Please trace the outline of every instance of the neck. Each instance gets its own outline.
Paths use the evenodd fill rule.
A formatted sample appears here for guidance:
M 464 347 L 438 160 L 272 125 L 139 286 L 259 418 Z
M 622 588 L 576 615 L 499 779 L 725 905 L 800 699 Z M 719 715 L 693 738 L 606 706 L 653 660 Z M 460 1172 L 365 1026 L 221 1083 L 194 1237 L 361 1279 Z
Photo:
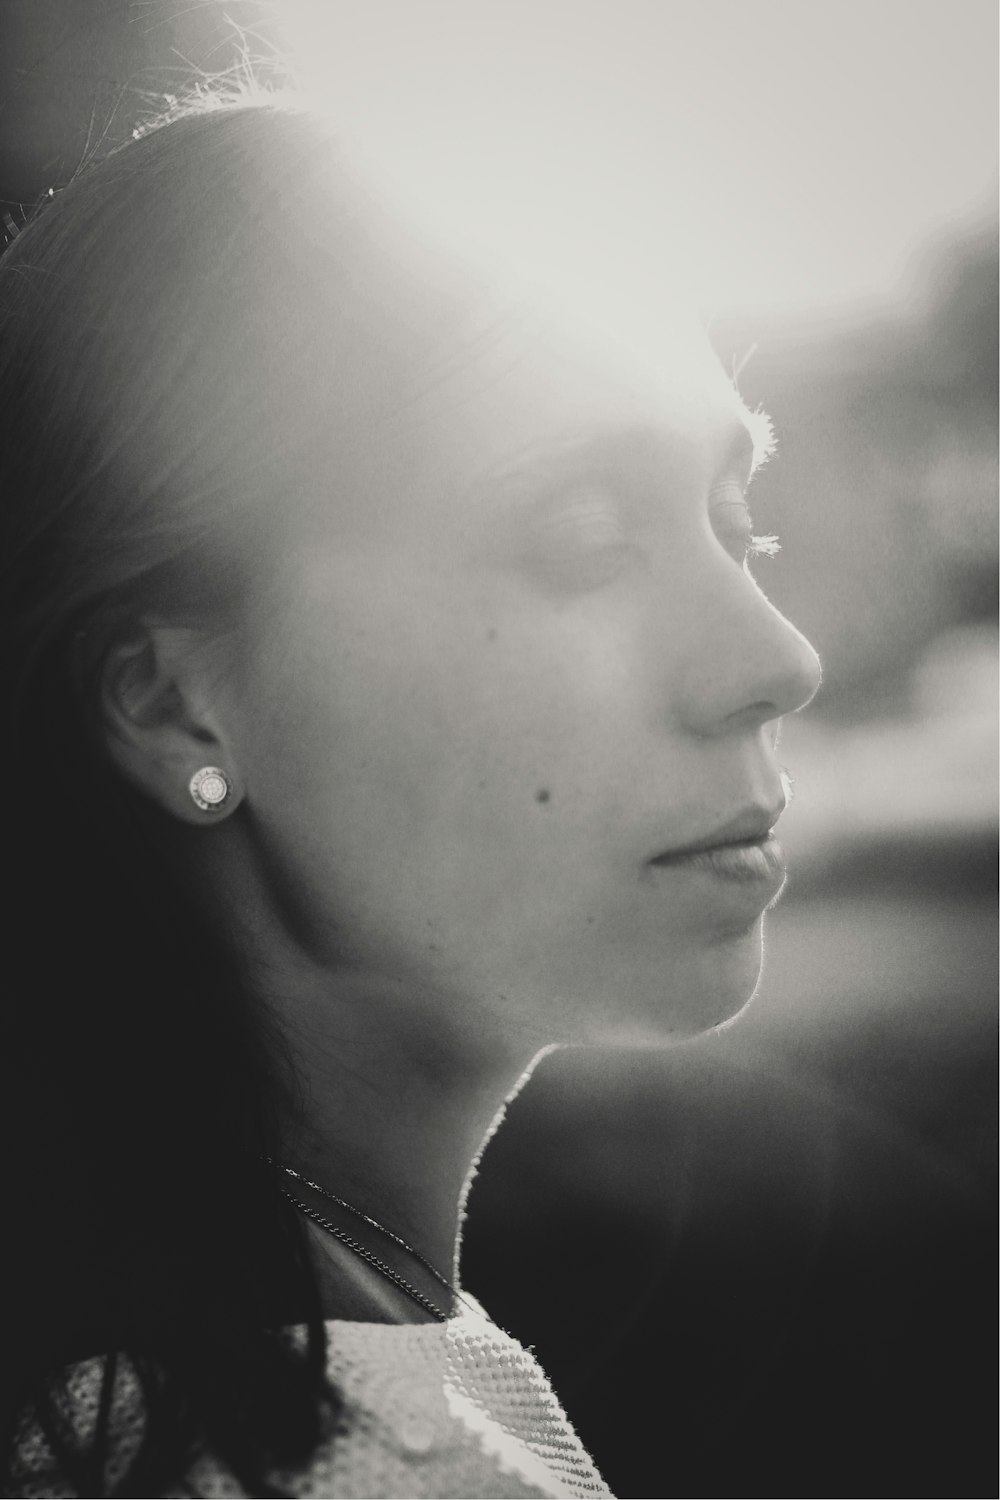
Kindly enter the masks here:
M 474 1165 L 506 1102 L 530 1073 L 534 1049 L 490 1046 L 480 1034 L 474 1044 L 445 1027 L 428 1025 L 434 1010 L 392 985 L 348 976 L 298 994 L 295 1017 L 289 1027 L 306 1112 L 286 1139 L 286 1162 L 402 1238 L 449 1281 L 457 1281 L 462 1208 Z M 295 1193 L 407 1275 L 407 1257 L 396 1247 L 334 1205 L 292 1183 Z M 413 1278 L 422 1288 L 435 1287 L 418 1273 Z
M 480 1003 L 456 990 L 440 994 L 349 963 L 330 951 L 324 929 L 304 924 L 288 894 L 279 860 L 275 872 L 256 846 L 264 843 L 254 823 L 229 820 L 195 872 L 209 901 L 224 893 L 224 909 L 249 983 L 281 1025 L 293 1062 L 293 1112 L 285 1121 L 280 1156 L 288 1164 L 402 1237 L 443 1276 L 456 1283 L 462 1209 L 474 1165 L 504 1106 L 527 1076 L 549 1039 L 512 1027 L 505 1007 Z M 395 1321 L 419 1320 L 420 1309 L 314 1224 L 310 1229 L 326 1316 Z M 413 1274 L 413 1259 L 308 1190 L 300 1197 L 384 1258 L 436 1302 L 444 1291 L 428 1274 Z

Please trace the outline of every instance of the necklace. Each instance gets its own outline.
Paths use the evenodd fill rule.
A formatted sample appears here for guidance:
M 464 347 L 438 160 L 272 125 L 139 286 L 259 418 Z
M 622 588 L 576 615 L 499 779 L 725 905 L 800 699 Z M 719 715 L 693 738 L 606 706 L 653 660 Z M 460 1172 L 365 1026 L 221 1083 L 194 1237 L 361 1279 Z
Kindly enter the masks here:
M 449 1316 L 401 1275 L 353 1237 L 304 1203 L 284 1186 L 282 1195 L 312 1221 L 360 1257 L 442 1323 L 447 1321 Z M 452 1283 L 410 1244 L 378 1221 L 339 1196 L 284 1163 L 271 1161 L 284 1174 L 340 1206 L 402 1248 L 419 1263 L 457 1300 L 459 1295 Z

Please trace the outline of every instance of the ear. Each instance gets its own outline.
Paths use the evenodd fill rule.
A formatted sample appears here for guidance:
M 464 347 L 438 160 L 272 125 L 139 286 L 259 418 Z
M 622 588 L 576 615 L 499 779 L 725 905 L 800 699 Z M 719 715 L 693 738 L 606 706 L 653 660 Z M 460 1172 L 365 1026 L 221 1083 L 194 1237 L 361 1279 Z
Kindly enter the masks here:
M 100 706 L 105 749 L 122 775 L 170 815 L 186 823 L 203 826 L 228 817 L 242 799 L 243 791 L 224 726 L 221 685 L 223 676 L 219 645 L 192 629 L 158 624 L 143 624 L 110 646 L 100 676 Z M 191 779 L 206 768 L 221 770 L 229 789 L 223 801 L 217 801 L 219 785 L 210 780 L 204 796 L 195 797 Z

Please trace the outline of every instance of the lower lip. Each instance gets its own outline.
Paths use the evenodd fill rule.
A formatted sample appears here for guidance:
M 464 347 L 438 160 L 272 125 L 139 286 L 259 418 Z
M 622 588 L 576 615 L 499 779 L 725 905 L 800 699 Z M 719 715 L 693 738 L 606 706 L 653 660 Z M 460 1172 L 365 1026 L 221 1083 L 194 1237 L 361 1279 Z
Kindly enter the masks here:
M 763 840 L 748 844 L 734 844 L 665 857 L 651 862 L 653 869 L 702 872 L 726 882 L 780 886 L 786 876 L 786 869 L 780 845 L 772 836 Z

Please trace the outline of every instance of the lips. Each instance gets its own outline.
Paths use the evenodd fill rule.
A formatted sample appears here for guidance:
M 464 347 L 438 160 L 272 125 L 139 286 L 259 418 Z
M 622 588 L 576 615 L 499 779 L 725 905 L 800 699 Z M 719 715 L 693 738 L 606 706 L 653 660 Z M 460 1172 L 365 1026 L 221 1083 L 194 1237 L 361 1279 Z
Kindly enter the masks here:
M 770 808 L 752 807 L 744 810 L 702 838 L 660 853 L 648 862 L 653 865 L 665 865 L 688 858 L 697 854 L 743 846 L 759 846 L 767 841 L 785 806 L 784 802 Z

